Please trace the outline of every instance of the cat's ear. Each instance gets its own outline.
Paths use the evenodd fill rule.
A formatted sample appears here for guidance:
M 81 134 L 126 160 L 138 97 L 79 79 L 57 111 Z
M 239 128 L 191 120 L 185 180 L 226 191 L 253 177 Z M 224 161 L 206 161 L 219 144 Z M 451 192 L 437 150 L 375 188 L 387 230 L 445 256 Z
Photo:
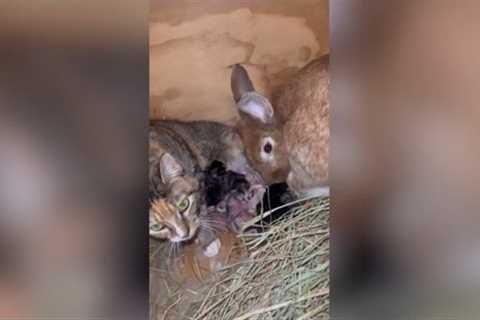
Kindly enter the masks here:
M 271 104 L 267 98 L 256 92 L 245 68 L 238 64 L 233 66 L 231 77 L 231 88 L 234 100 L 241 115 L 243 114 L 263 123 L 267 124 L 273 121 L 274 110 Z
M 166 153 L 161 156 L 159 165 L 160 169 L 160 173 L 163 183 L 168 184 L 175 178 L 181 176 L 183 172 L 183 168 L 182 167 L 173 156 L 172 156 L 168 153 Z

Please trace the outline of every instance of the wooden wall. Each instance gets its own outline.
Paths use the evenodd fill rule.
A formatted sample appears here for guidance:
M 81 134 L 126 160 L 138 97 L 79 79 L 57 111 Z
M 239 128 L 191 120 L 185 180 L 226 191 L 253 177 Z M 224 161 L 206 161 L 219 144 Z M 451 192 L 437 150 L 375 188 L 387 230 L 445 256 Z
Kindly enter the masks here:
M 328 0 L 291 0 L 233 1 L 211 0 L 196 1 L 178 0 L 152 0 L 150 20 L 150 116 L 155 119 L 170 118 L 189 120 L 198 119 L 205 119 L 229 122 L 234 121 L 236 114 L 230 92 L 230 65 L 237 63 L 245 63 L 258 90 L 268 96 L 273 88 L 284 81 L 295 71 L 313 58 L 329 51 L 328 8 Z

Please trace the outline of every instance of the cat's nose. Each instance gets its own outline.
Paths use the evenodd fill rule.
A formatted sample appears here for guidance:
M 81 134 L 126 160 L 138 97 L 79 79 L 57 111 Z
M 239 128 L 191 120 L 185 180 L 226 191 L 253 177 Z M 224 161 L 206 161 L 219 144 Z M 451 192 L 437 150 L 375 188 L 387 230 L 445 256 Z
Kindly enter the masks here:
M 187 235 L 180 235 L 177 234 L 176 238 L 175 236 L 175 242 L 183 242 L 188 240 L 191 238 Z
M 187 227 L 177 230 L 177 234 L 178 236 L 181 240 L 185 240 L 188 239 L 189 235 L 189 232 L 188 227 Z
M 182 232 L 178 234 L 178 237 L 183 240 L 184 240 L 188 237 L 188 233 L 184 232 Z

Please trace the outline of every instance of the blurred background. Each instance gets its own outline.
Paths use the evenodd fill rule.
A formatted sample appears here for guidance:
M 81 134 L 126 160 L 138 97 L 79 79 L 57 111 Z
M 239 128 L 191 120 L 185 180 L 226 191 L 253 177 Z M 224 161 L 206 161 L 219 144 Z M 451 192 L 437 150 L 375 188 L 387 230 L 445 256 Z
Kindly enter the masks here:
M 122 2 L 112 1 L 14 1 L 0 3 L 0 177 L 0 319 L 148 319 L 147 208 L 146 171 L 148 107 L 148 40 L 147 27 L 149 1 Z
M 473 1 L 454 2 L 445 0 L 413 1 L 372 1 L 340 0 L 330 2 L 331 25 L 332 119 L 331 159 L 332 195 L 332 266 L 331 295 L 332 318 L 351 319 L 477 319 L 480 312 L 478 301 L 480 294 L 480 203 L 478 199 L 480 180 L 479 108 L 480 92 L 477 87 L 480 64 L 478 33 L 480 29 L 480 3 Z

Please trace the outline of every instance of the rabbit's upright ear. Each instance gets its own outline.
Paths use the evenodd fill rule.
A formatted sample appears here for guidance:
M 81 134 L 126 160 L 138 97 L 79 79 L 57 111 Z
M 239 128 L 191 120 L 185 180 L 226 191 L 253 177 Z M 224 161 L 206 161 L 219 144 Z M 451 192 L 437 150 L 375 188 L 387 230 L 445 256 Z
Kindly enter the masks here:
M 261 95 L 256 92 L 245 68 L 240 65 L 236 64 L 233 68 L 231 76 L 231 88 L 234 100 L 240 112 L 245 114 L 255 119 L 264 123 L 271 123 L 273 120 L 273 108 L 267 98 Z

